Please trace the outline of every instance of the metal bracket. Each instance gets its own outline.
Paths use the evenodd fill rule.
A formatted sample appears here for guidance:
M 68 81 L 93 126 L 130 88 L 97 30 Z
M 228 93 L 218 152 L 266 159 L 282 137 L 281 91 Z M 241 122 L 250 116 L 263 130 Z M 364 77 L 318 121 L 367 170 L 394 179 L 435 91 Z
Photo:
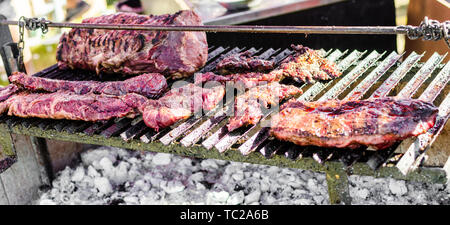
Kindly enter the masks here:
M 0 55 L 2 59 L 5 70 L 8 76 L 13 72 L 19 70 L 17 58 L 19 53 L 17 44 L 13 42 L 11 34 L 8 25 L 0 25 Z M 13 165 L 17 160 L 17 158 L 13 146 L 10 132 L 4 124 L 0 128 L 0 173 L 1 173 Z M 6 17 L 0 14 L 0 20 L 6 19 Z
M 331 166 L 329 165 L 326 171 L 326 178 L 328 189 L 329 198 L 330 204 L 344 204 L 348 205 L 351 204 L 351 198 L 349 190 L 349 186 L 348 175 L 346 171 L 340 163 L 338 166 Z
M 11 134 L 6 124 L 0 124 L 0 174 L 6 170 L 14 164 L 17 160 L 16 154 L 14 148 L 11 136 Z
M 0 24 L 0 55 L 2 59 L 6 72 L 8 76 L 13 72 L 19 70 L 17 58 L 18 56 L 18 47 L 16 43 L 14 43 L 8 25 L 4 25 Z M 6 17 L 0 14 L 0 20 L 4 20 L 7 18 Z
M 22 70 L 19 67 L 19 58 L 18 60 L 19 55 L 19 51 L 17 43 L 11 42 L 7 43 L 5 43 L 0 49 L 2 57 L 5 56 L 7 60 L 4 60 L 4 64 L 5 70 L 8 76 L 10 76 L 13 72 L 20 71 Z

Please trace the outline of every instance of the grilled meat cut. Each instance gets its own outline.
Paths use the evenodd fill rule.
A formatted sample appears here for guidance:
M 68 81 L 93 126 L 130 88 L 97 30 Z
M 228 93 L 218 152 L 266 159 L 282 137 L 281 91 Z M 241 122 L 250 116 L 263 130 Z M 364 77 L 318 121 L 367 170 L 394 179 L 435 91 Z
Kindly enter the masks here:
M 197 86 L 193 84 L 187 84 L 187 85 L 177 88 L 172 89 L 158 100 L 150 100 L 144 105 L 140 107 L 145 124 L 157 131 L 162 128 L 167 127 L 181 120 L 189 117 L 194 113 L 202 110 L 211 110 L 221 101 L 225 93 L 225 90 L 223 86 L 217 86 L 210 89 Z
M 133 118 L 138 112 L 135 107 L 139 104 L 134 101 L 138 100 L 142 100 L 147 98 L 133 93 L 118 97 L 112 96 L 89 94 L 80 95 L 69 92 L 41 93 L 20 92 L 9 97 L 7 100 L 0 103 L 0 114 L 8 110 L 8 115 L 12 115 L 20 117 L 36 117 L 40 118 L 94 121 L 106 120 L 118 117 L 128 117 Z
M 67 91 L 79 94 L 84 94 L 88 93 L 114 95 L 118 96 L 130 93 L 136 93 L 151 98 L 159 97 L 167 88 L 167 83 L 164 76 L 158 73 L 149 73 L 130 78 L 124 81 L 103 82 L 93 81 L 75 81 L 59 80 L 30 76 L 19 72 L 14 73 L 9 78 L 10 82 L 24 89 L 32 91 L 44 91 L 48 92 Z
M 306 146 L 311 145 L 324 147 L 351 148 L 356 148 L 362 145 L 367 146 L 371 146 L 377 149 L 382 149 L 390 146 L 396 142 L 407 138 L 411 136 L 416 136 L 425 132 L 434 125 L 438 110 L 434 105 L 420 100 L 412 99 L 397 99 L 389 97 L 364 100 L 347 101 L 333 100 L 310 102 L 292 100 L 283 105 L 282 104 L 280 113 L 273 117 L 270 134 L 279 139 L 292 142 L 298 145 Z
M 127 30 L 85 29 L 74 28 L 68 33 L 62 34 L 57 51 L 57 57 L 58 65 L 62 68 L 76 68 L 94 70 L 98 73 L 102 72 L 109 73 L 137 74 L 146 73 L 161 73 L 172 78 L 177 78 L 189 76 L 206 63 L 208 51 L 205 32 L 199 32 L 157 31 Z M 202 25 L 201 19 L 194 11 L 185 10 L 172 14 L 144 16 L 132 13 L 120 13 L 85 19 L 81 23 L 98 24 L 123 24 L 134 25 L 138 24 L 149 25 Z
M 235 87 L 239 87 L 247 89 L 260 85 L 266 84 L 272 82 L 277 82 L 282 79 L 282 75 L 279 73 L 263 73 L 257 72 L 241 73 L 226 75 L 224 76 L 215 74 L 211 72 L 207 72 L 202 74 L 198 73 L 194 75 L 195 77 L 196 83 L 204 83 L 210 81 L 216 81 L 221 83 L 234 82 L 232 83 Z
M 222 73 L 230 73 L 230 71 L 239 71 L 239 72 L 226 75 L 218 75 L 211 72 L 200 74 L 195 74 L 196 83 L 202 83 L 210 81 L 215 81 L 223 83 L 233 81 L 235 86 L 248 89 L 269 82 L 279 82 L 285 77 L 290 77 L 297 81 L 312 83 L 318 80 L 329 80 L 338 77 L 342 74 L 338 69 L 335 63 L 323 57 L 321 52 L 304 47 L 301 45 L 290 45 L 295 50 L 295 54 L 289 56 L 281 62 L 281 64 L 278 68 L 267 73 L 257 71 L 267 71 L 274 67 L 274 63 L 270 61 L 266 61 L 271 63 L 269 67 L 261 66 L 262 69 L 257 69 L 247 65 L 245 63 L 250 64 L 246 61 L 259 60 L 248 56 L 252 54 L 248 51 L 227 57 L 218 64 L 216 69 Z M 259 65 L 265 65 L 262 61 Z M 246 70 L 251 72 L 245 72 Z
M 0 101 L 3 101 L 10 97 L 13 94 L 18 91 L 19 88 L 15 85 L 13 84 L 11 84 L 5 87 L 1 87 L 0 90 Z
M 259 122 L 263 115 L 263 111 L 260 107 L 268 108 L 269 105 L 276 105 L 282 100 L 302 93 L 302 90 L 292 85 L 284 85 L 277 82 L 273 82 L 268 84 L 252 88 L 248 91 L 236 97 L 234 105 L 234 110 L 235 115 L 229 121 L 227 127 L 230 132 L 242 126 L 246 125 L 255 124 Z
M 266 72 L 274 69 L 275 63 L 271 61 L 267 60 L 260 59 L 256 57 L 252 57 L 252 52 L 248 50 L 241 53 L 234 54 L 224 58 L 217 64 L 216 69 L 220 74 L 242 73 L 251 72 Z
M 339 77 L 342 73 L 337 67 L 335 63 L 323 57 L 319 51 L 308 48 L 301 45 L 290 45 L 295 50 L 295 54 L 289 56 L 281 62 L 282 63 L 279 68 L 270 72 L 273 73 L 280 74 L 286 77 L 290 77 L 297 81 L 312 83 L 316 81 L 320 81 L 329 80 Z

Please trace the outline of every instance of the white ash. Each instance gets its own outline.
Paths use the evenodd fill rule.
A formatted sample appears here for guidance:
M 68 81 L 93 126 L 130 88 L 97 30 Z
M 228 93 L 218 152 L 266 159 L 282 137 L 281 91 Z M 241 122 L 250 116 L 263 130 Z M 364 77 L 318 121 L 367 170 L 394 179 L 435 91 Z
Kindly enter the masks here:
M 51 189 L 41 194 L 35 204 L 228 204 L 232 205 L 241 204 L 329 204 L 325 175 L 321 173 L 295 169 L 209 159 L 198 159 L 162 153 L 131 151 L 116 148 L 102 147 L 81 153 L 81 162 L 74 168 L 67 167 L 58 173 Z M 442 184 L 428 184 L 411 182 L 386 178 L 377 178 L 352 175 L 349 180 L 349 186 L 353 204 L 450 204 L 450 188 Z

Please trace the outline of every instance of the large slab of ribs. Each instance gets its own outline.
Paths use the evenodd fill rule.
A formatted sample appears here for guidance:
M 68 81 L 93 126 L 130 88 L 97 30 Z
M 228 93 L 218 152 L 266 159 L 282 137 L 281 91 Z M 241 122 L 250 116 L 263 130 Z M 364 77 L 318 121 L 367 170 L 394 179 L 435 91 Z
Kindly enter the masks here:
M 172 78 L 188 77 L 205 64 L 208 56 L 208 46 L 206 40 L 206 34 L 202 32 L 153 31 L 128 30 L 85 29 L 75 28 L 61 36 L 57 51 L 57 60 L 60 68 L 77 68 L 106 73 L 138 74 L 147 73 L 160 73 Z M 174 14 L 156 15 L 147 16 L 130 13 L 119 13 L 84 19 L 81 23 L 100 24 L 125 24 L 170 25 L 202 25 L 201 19 L 194 11 L 184 10 Z

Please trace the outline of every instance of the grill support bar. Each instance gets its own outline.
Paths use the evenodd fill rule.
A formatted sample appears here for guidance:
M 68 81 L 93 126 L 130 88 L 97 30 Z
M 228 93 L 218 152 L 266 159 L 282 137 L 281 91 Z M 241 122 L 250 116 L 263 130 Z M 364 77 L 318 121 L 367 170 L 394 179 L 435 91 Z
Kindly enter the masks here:
M 71 134 L 63 131 L 61 132 L 51 129 L 44 131 L 37 127 L 26 128 L 20 124 L 16 124 L 15 126 L 2 128 L 1 132 L 8 132 L 30 136 L 34 135 L 43 138 L 89 144 L 94 143 L 98 145 L 109 146 L 128 149 L 167 153 L 200 158 L 209 158 L 243 162 L 257 164 L 261 164 L 309 170 L 316 172 L 325 172 L 340 174 L 344 171 L 342 167 L 342 163 L 337 161 L 328 161 L 323 164 L 318 164 L 313 158 L 302 158 L 302 160 L 294 161 L 279 155 L 275 155 L 269 159 L 260 154 L 251 154 L 246 157 L 242 157 L 241 153 L 237 151 L 229 151 L 225 154 L 221 154 L 217 151 L 208 150 L 198 145 L 187 148 L 181 145 L 165 145 L 159 142 L 143 143 L 139 140 L 132 140 L 129 142 L 124 142 L 122 138 L 113 136 L 107 139 L 100 135 L 96 134 L 90 136 L 79 133 Z M 396 168 L 390 167 L 384 167 L 380 168 L 376 171 L 374 171 L 364 163 L 356 162 L 352 168 L 352 174 L 379 177 L 390 177 L 395 179 L 408 180 L 420 182 L 444 183 L 447 181 L 444 169 L 430 168 L 421 168 L 420 172 L 414 171 L 406 175 L 401 174 Z M 342 171 L 332 171 L 335 169 L 342 169 Z M 333 199 L 339 199 L 337 195 Z M 342 185 L 335 184 L 339 187 Z M 338 179 L 341 181 L 346 179 Z
M 341 204 L 339 203 L 351 204 L 351 197 L 349 191 L 349 184 L 347 172 L 343 168 L 342 170 L 342 165 L 335 165 L 326 169 L 326 177 L 327 185 L 329 196 L 329 200 L 331 204 Z
M 4 123 L 0 123 L 0 131 L 1 129 L 0 138 L 0 174 L 7 169 L 15 162 L 16 162 L 16 157 L 11 136 L 11 134 L 7 132 L 2 131 L 7 129 L 7 125 Z

